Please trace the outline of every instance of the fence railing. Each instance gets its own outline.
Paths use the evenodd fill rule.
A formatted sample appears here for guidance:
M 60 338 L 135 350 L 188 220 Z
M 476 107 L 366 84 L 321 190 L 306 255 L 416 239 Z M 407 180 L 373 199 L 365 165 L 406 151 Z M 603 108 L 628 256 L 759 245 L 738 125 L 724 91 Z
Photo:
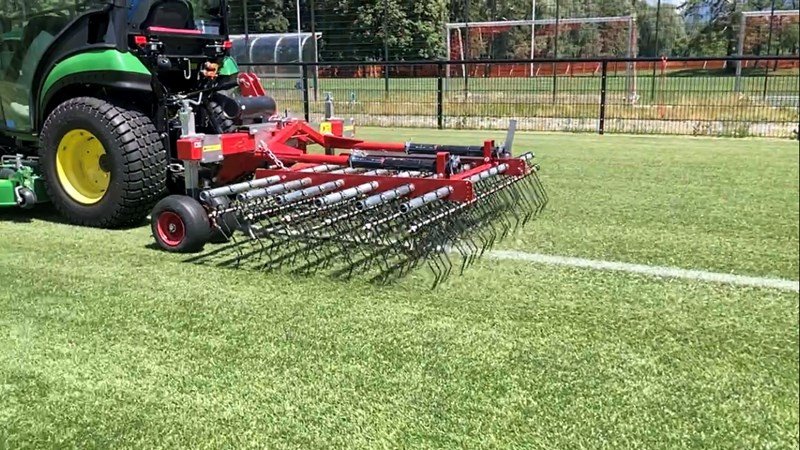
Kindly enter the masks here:
M 334 98 L 337 117 L 354 118 L 358 125 L 377 126 L 482 129 L 505 129 L 510 119 L 516 119 L 519 130 L 727 136 L 751 136 L 797 138 L 800 119 L 800 61 L 795 57 L 729 57 L 725 58 L 554 60 L 382 62 L 373 64 L 359 62 L 272 64 L 241 64 L 241 68 L 259 74 L 281 108 L 304 116 L 311 121 L 321 121 L 326 97 Z M 742 68 L 738 76 L 736 68 L 740 63 Z

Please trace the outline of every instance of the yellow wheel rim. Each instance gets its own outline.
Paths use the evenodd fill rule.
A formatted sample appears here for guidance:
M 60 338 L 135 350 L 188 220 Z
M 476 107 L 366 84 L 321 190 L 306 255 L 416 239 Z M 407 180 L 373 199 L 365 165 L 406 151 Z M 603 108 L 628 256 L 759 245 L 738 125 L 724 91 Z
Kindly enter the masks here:
M 57 173 L 60 184 L 68 195 L 77 202 L 88 205 L 97 203 L 103 198 L 110 184 L 110 170 L 107 166 L 106 153 L 102 144 L 92 133 L 82 129 L 75 129 L 64 135 L 59 144 L 56 155 L 56 165 Z

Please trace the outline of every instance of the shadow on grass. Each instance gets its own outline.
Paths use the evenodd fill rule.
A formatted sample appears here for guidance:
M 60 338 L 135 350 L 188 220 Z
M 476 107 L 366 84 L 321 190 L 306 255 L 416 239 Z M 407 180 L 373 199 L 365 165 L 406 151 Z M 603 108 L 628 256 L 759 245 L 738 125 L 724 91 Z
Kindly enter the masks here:
M 37 205 L 33 208 L 29 209 L 25 209 L 14 207 L 0 208 L 0 222 L 23 223 L 31 223 L 35 221 L 41 221 L 60 224 L 66 224 L 68 223 L 56 210 L 51 204 L 46 203 Z
M 474 260 L 454 265 L 450 257 L 459 258 L 454 254 L 433 252 L 423 255 L 403 252 L 391 247 L 381 246 L 362 248 L 352 254 L 340 245 L 333 243 L 322 244 L 291 239 L 278 242 L 265 243 L 247 239 L 240 239 L 206 245 L 204 250 L 183 255 L 182 263 L 223 269 L 275 273 L 300 279 L 318 278 L 339 283 L 346 283 L 357 280 L 367 283 L 374 287 L 392 287 L 419 269 L 422 273 L 429 272 L 432 277 L 426 277 L 432 290 L 446 282 L 452 274 L 461 275 Z M 150 243 L 145 248 L 156 251 L 163 251 L 156 243 Z
M 39 221 L 64 225 L 73 225 L 63 217 L 55 208 L 51 203 L 41 203 L 30 209 L 25 209 L 14 207 L 0 208 L 0 222 L 21 223 L 27 224 Z M 111 231 L 129 231 L 143 226 L 148 222 L 144 217 L 141 222 L 111 229 Z

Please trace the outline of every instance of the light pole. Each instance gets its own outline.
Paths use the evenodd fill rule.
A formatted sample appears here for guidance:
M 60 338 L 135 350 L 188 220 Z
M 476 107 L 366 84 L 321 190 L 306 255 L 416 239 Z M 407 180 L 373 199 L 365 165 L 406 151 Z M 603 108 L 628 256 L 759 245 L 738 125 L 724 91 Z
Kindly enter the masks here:
M 383 23 L 382 28 L 384 45 L 383 52 L 383 58 L 385 63 L 388 63 L 389 58 L 388 39 L 388 0 L 383 0 Z M 389 88 L 389 65 L 384 63 L 384 70 L 385 90 L 388 94 Z
M 654 54 L 653 56 L 658 57 L 659 43 L 658 39 L 659 37 L 660 13 L 661 5 L 661 0 L 658 0 L 657 4 L 656 15 L 655 27 Z M 655 85 L 656 67 L 655 61 L 652 68 L 651 85 L 651 101 L 653 100 L 654 96 Z
M 767 56 L 769 56 L 771 52 L 771 44 L 773 28 L 773 22 L 775 11 L 775 0 L 772 0 L 770 14 L 767 47 Z M 768 85 L 768 78 L 770 61 L 766 61 L 765 68 L 763 94 L 763 98 L 766 98 L 767 91 Z
M 554 52 L 554 60 L 558 60 L 558 53 L 559 31 L 560 9 L 560 1 L 556 0 L 555 25 Z M 557 75 L 556 71 L 558 63 L 554 62 L 552 72 L 553 70 L 553 81 L 552 100 L 554 104 L 556 99 L 557 85 Z
M 532 10 L 531 17 L 532 22 L 531 25 L 531 41 L 530 59 L 533 60 L 535 56 L 535 29 L 536 11 L 535 13 L 536 0 L 532 0 L 531 7 L 531 12 Z M 530 75 L 532 78 L 534 71 L 534 65 L 532 61 L 530 64 Z
M 301 64 L 303 61 L 302 48 L 301 25 L 300 4 L 300 0 L 296 0 L 296 21 L 297 39 L 298 59 Z

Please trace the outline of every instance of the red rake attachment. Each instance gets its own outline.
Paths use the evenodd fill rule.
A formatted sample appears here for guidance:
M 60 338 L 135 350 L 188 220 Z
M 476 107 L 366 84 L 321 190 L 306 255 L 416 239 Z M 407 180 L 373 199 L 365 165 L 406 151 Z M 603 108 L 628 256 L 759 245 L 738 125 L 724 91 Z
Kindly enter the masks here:
M 513 122 L 504 146 L 488 141 L 481 146 L 457 146 L 371 142 L 320 133 L 301 120 L 279 119 L 245 128 L 243 132 L 217 136 L 188 136 L 180 140 L 177 149 L 187 171 L 186 180 L 196 176 L 189 172 L 211 162 L 219 164 L 215 179 L 217 187 L 200 190 L 187 183 L 188 197 L 179 200 L 210 224 L 217 238 L 229 244 L 193 259 L 221 258 L 221 265 L 253 264 L 265 268 L 291 267 L 302 272 L 326 270 L 344 277 L 367 274 L 373 279 L 387 281 L 404 275 L 424 261 L 431 267 L 437 285 L 454 270 L 450 254 L 461 254 L 461 272 L 498 241 L 539 214 L 548 202 L 532 152 L 513 159 L 510 154 L 514 131 Z M 185 249 L 166 244 L 177 242 L 175 231 L 191 234 L 186 222 L 170 226 L 176 210 L 157 206 L 153 215 L 154 233 L 161 246 L 169 250 L 197 250 L 208 238 L 208 232 L 198 227 L 200 237 Z M 305 150 L 314 143 L 325 149 L 325 154 L 311 154 Z M 243 176 L 251 179 L 237 183 Z M 161 225 L 160 213 L 166 217 Z

